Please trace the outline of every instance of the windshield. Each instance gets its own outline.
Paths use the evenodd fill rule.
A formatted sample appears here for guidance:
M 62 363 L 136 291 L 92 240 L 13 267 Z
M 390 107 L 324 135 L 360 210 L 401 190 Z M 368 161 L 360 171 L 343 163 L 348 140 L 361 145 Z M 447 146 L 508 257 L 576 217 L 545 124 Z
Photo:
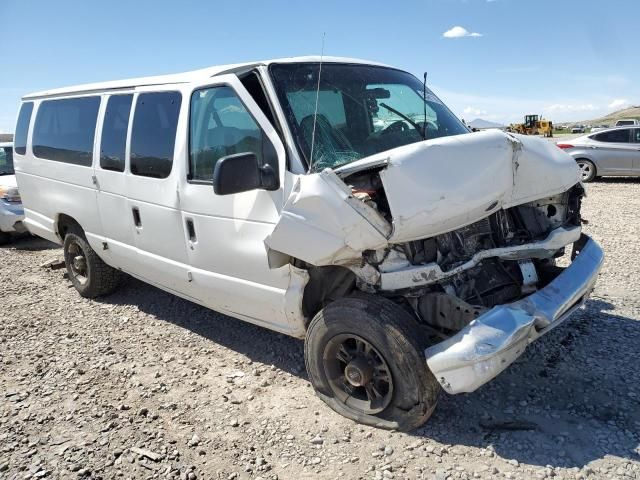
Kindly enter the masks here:
M 334 168 L 383 151 L 432 138 L 469 133 L 467 129 L 455 115 L 427 88 L 426 95 L 426 110 L 423 98 L 423 83 L 408 73 L 390 68 L 365 65 L 326 63 L 322 65 L 318 90 L 319 63 L 272 64 L 270 70 L 280 102 L 297 145 L 312 171 L 319 171 L 327 167 Z M 317 99 L 317 116 L 314 115 Z
M 14 174 L 13 159 L 13 151 L 11 147 L 0 147 L 0 175 L 10 175 Z

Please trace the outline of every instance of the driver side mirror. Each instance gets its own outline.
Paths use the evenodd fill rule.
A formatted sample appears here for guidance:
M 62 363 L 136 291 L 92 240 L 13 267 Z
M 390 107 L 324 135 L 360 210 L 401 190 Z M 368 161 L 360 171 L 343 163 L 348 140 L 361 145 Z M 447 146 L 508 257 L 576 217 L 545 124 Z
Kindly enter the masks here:
M 249 191 L 257 189 L 272 190 L 277 190 L 279 187 L 279 180 L 275 171 L 271 165 L 267 164 L 260 166 L 256 155 L 250 152 L 229 155 L 221 158 L 216 163 L 213 175 L 213 188 L 216 195 L 227 195 Z

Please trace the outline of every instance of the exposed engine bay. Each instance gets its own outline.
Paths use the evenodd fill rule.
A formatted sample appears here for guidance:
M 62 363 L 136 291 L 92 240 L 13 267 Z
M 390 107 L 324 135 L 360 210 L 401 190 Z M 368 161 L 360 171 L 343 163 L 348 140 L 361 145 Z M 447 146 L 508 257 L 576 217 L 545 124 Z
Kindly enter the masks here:
M 409 305 L 420 319 L 446 334 L 460 330 L 491 307 L 515 301 L 544 287 L 563 270 L 555 265 L 555 258 L 565 255 L 565 246 L 578 239 L 581 225 L 580 208 L 584 190 L 579 183 L 566 192 L 510 208 L 498 210 L 486 217 L 456 230 L 424 239 L 391 245 L 387 248 L 362 252 L 362 265 L 349 267 L 356 275 L 356 286 L 361 290 L 396 298 Z M 391 223 L 387 201 L 378 176 L 370 171 L 345 179 L 354 196 L 378 211 Z
M 304 287 L 301 313 L 308 320 L 331 302 L 357 291 L 388 297 L 407 308 L 425 325 L 433 328 L 444 338 L 450 337 L 494 309 L 531 297 L 559 277 L 564 269 L 555 266 L 555 260 L 563 255 L 567 246 L 575 245 L 582 237 L 580 211 L 583 191 L 575 162 L 552 144 L 534 138 L 495 131 L 434 139 L 394 149 L 339 167 L 297 177 L 273 231 L 265 240 L 270 268 L 277 268 L 289 264 L 297 268 Z

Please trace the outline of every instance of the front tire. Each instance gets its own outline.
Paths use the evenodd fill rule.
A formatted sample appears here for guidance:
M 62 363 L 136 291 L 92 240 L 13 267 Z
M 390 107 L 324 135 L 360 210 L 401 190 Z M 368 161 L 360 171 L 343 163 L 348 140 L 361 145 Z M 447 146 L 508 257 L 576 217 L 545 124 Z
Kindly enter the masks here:
M 390 300 L 372 295 L 359 294 L 332 302 L 316 315 L 309 326 L 305 342 L 305 361 L 309 378 L 316 392 L 329 407 L 346 417 L 364 424 L 388 429 L 411 430 L 425 423 L 435 409 L 441 387 L 428 369 L 424 355 L 426 343 L 420 326 L 408 312 Z
M 582 182 L 587 183 L 593 181 L 596 177 L 597 172 L 594 163 L 589 160 L 583 159 L 579 159 L 576 161 L 579 168 Z
M 83 232 L 75 229 L 68 232 L 64 238 L 64 258 L 69 278 L 80 295 L 86 298 L 94 298 L 112 293 L 121 283 L 123 276 L 121 272 L 107 265 L 96 253 L 87 242 Z

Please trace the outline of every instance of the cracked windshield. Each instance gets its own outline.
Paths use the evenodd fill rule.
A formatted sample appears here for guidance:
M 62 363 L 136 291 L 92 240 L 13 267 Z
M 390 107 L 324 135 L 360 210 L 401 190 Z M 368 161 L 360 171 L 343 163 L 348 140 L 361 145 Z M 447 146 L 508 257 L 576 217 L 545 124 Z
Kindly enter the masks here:
M 325 168 L 335 168 L 371 155 L 394 148 L 432 138 L 468 133 L 467 129 L 427 87 L 425 103 L 422 82 L 410 74 L 390 68 L 365 65 L 323 64 L 321 69 L 318 63 L 302 64 L 274 64 L 270 69 L 278 95 L 294 138 L 311 171 L 319 171 Z

